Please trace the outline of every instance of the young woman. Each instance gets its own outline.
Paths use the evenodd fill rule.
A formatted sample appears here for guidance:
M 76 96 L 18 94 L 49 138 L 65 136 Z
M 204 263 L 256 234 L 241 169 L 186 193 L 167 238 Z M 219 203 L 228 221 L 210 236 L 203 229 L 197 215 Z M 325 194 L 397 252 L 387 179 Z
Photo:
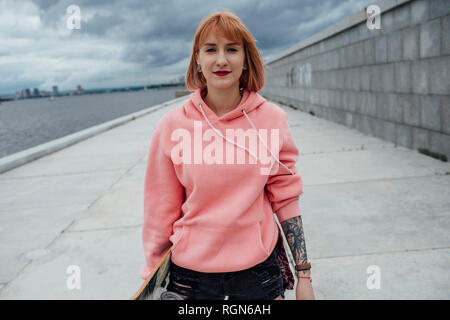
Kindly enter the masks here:
M 192 92 L 185 104 L 166 113 L 156 125 L 150 147 L 145 178 L 143 240 L 146 262 L 141 271 L 141 277 L 145 280 L 167 249 L 173 244 L 168 290 L 176 293 L 187 299 L 283 299 L 286 287 L 283 275 L 290 271 L 286 266 L 285 254 L 281 236 L 273 215 L 274 211 L 288 239 L 299 272 L 296 293 L 297 299 L 314 299 L 298 200 L 302 191 L 302 180 L 295 167 L 298 150 L 292 138 L 286 113 L 283 109 L 265 99 L 257 93 L 264 86 L 264 66 L 253 37 L 237 16 L 229 11 L 213 13 L 200 24 L 195 35 L 191 60 L 186 76 L 187 88 Z

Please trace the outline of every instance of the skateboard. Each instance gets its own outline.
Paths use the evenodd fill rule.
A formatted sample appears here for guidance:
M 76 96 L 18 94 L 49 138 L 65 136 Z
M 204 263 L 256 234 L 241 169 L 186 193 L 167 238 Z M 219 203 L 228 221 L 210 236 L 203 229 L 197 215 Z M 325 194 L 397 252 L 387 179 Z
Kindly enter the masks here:
M 169 269 L 171 261 L 171 253 L 172 247 L 170 247 L 164 254 L 159 262 L 151 273 L 138 290 L 130 300 L 161 300 L 170 299 L 177 298 L 165 292 L 168 284 Z

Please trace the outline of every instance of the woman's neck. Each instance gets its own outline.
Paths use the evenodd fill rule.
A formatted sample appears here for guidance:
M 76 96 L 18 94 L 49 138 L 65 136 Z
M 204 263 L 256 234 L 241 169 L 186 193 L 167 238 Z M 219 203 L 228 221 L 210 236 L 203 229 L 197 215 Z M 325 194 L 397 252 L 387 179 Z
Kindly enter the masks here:
M 215 90 L 212 88 L 208 88 L 206 95 L 204 98 L 205 102 L 211 110 L 215 112 L 218 117 L 220 117 L 225 114 L 234 109 L 238 106 L 242 98 L 241 91 L 240 93 L 239 87 L 232 87 L 234 88 L 226 89 Z

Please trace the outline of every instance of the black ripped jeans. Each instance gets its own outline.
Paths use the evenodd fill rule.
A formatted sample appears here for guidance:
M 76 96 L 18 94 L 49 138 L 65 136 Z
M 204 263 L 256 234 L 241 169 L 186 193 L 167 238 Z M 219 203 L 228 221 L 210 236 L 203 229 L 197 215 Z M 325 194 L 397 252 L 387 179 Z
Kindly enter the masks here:
M 280 265 L 276 256 L 276 249 L 274 249 L 270 256 L 263 262 L 248 269 L 234 272 L 214 273 L 207 273 L 199 272 L 181 267 L 176 265 L 172 262 L 170 268 L 169 282 L 167 290 L 174 292 L 184 297 L 188 300 L 224 300 L 226 295 L 231 300 L 273 300 L 281 295 L 284 299 L 284 290 L 282 275 Z

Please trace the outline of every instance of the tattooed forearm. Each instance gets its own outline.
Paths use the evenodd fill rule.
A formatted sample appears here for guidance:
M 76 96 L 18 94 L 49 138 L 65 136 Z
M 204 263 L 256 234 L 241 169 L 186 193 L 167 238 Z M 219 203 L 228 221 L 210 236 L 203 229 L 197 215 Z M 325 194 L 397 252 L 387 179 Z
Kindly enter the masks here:
M 307 256 L 306 247 L 303 229 L 302 223 L 301 216 L 298 216 L 281 222 L 282 227 L 290 248 L 293 255 L 294 260 L 296 264 L 302 264 L 307 263 Z M 310 270 L 303 270 L 302 273 L 306 274 Z

